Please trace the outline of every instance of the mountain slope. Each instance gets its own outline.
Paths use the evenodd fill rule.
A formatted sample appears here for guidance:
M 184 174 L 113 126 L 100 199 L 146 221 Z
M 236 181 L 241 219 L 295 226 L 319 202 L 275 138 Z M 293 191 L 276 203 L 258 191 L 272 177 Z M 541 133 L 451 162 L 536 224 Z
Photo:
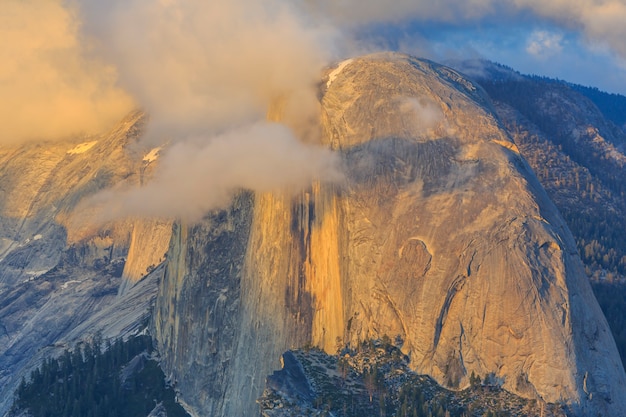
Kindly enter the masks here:
M 482 62 L 476 79 L 487 91 L 495 102 L 497 113 L 511 134 L 523 155 L 529 162 L 551 198 L 564 216 L 576 239 L 579 251 L 588 269 L 588 274 L 601 277 L 617 278 L 626 274 L 626 243 L 621 232 L 626 226 L 626 184 L 624 180 L 626 132 L 617 124 L 623 121 L 614 114 L 623 104 L 626 98 L 616 95 L 603 94 L 590 89 L 555 80 L 522 75 L 495 64 Z
M 58 355 L 66 348 L 99 332 L 108 339 L 140 331 L 144 327 L 150 304 L 156 296 L 158 270 L 145 278 L 147 266 L 160 264 L 168 243 L 172 227 L 156 228 L 159 223 L 151 220 L 128 220 L 108 223 L 95 230 L 76 220 L 90 214 L 75 211 L 79 202 L 100 190 L 116 186 L 137 186 L 142 175 L 149 175 L 151 167 L 145 166 L 138 151 L 133 148 L 142 129 L 144 115 L 137 111 L 124 119 L 111 131 L 100 135 L 59 142 L 19 145 L 0 148 L 0 366 L 0 416 L 8 410 L 20 379 L 41 363 L 45 357 Z M 136 250 L 139 245 L 151 246 L 151 251 L 145 252 Z
M 341 185 L 316 184 L 295 197 L 290 193 L 241 194 L 229 209 L 210 214 L 200 226 L 177 225 L 169 250 L 165 277 L 160 285 L 153 325 L 166 373 L 176 382 L 182 401 L 197 415 L 228 416 L 252 415 L 258 411 L 254 403 L 283 350 L 309 342 L 333 352 L 338 343 L 354 343 L 376 337 L 401 335 L 412 366 L 450 388 L 466 388 L 471 372 L 482 377 L 492 374 L 505 388 L 524 397 L 564 403 L 575 414 L 625 415 L 626 378 L 606 323 L 592 293 L 569 229 L 492 111 L 489 100 L 479 87 L 449 68 L 405 56 L 381 54 L 346 62 L 328 78 L 321 102 L 324 143 L 343 154 L 347 180 Z

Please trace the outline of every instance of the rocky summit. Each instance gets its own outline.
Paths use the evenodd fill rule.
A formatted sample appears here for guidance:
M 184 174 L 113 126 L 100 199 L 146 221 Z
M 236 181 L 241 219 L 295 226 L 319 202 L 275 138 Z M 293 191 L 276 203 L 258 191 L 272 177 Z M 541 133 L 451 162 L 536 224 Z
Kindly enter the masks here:
M 345 178 L 340 183 L 313 183 L 305 191 L 239 192 L 227 209 L 211 211 L 197 224 L 139 219 L 111 221 L 96 229 L 80 227 L 80 202 L 102 189 L 140 186 L 158 163 L 137 145 L 144 118 L 135 112 L 107 134 L 51 144 L 29 144 L 0 150 L 0 415 L 7 411 L 19 380 L 44 359 L 98 333 L 108 339 L 140 332 L 147 324 L 160 354 L 161 366 L 186 410 L 193 416 L 255 417 L 268 375 L 280 368 L 284 351 L 309 345 L 334 354 L 341 345 L 351 349 L 371 340 L 401 340 L 402 369 L 459 392 L 469 389 L 476 377 L 519 398 L 557 405 L 571 415 L 626 416 L 626 377 L 608 326 L 594 297 L 570 231 L 493 109 L 491 100 L 479 85 L 449 67 L 404 55 L 383 53 L 348 60 L 329 70 L 320 86 L 322 144 L 340 154 Z M 270 117 L 280 119 L 280 110 L 274 108 Z M 316 398 L 312 386 L 308 400 Z
M 286 193 L 240 194 L 228 209 L 210 214 L 201 225 L 176 224 L 154 314 L 154 333 L 163 357 L 163 366 L 180 391 L 180 399 L 195 415 L 240 416 L 257 414 L 255 400 L 263 390 L 266 376 L 279 367 L 278 359 L 286 349 L 310 343 L 332 353 L 337 345 L 386 336 L 404 339 L 403 351 L 410 359 L 410 366 L 452 389 L 468 387 L 470 374 L 495 377 L 503 388 L 522 397 L 563 404 L 575 415 L 626 415 L 626 379 L 610 331 L 592 293 L 571 233 L 491 108 L 489 100 L 480 87 L 452 69 L 427 61 L 396 54 L 378 54 L 345 62 L 329 72 L 321 91 L 323 143 L 342 154 L 347 179 L 341 184 L 315 184 L 298 195 Z

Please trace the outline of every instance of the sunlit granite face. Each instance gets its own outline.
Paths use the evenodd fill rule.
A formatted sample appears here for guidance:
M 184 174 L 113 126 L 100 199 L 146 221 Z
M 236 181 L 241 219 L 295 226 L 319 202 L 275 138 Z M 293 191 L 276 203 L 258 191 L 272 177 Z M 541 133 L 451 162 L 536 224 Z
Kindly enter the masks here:
M 576 414 L 620 415 L 626 413 L 625 377 L 610 332 L 593 296 L 567 227 L 494 115 L 481 89 L 454 71 L 431 62 L 392 54 L 380 54 L 351 60 L 330 73 L 321 93 L 323 141 L 342 155 L 347 179 L 340 184 L 316 184 L 296 195 L 287 193 L 241 194 L 228 209 L 210 214 L 201 226 L 176 225 L 169 251 L 167 270 L 159 290 L 154 325 L 166 372 L 178 387 L 181 399 L 195 415 L 230 416 L 254 415 L 266 376 L 279 366 L 281 352 L 309 342 L 333 353 L 339 343 L 400 334 L 413 368 L 454 389 L 467 386 L 472 372 L 482 377 L 492 373 L 508 390 L 523 396 L 567 403 Z

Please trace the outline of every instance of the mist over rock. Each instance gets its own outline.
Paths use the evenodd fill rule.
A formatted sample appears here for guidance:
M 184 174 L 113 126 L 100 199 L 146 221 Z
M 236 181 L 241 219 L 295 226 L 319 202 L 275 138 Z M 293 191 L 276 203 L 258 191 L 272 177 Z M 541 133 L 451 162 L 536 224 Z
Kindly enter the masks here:
M 175 224 L 152 324 L 165 371 L 180 392 L 179 398 L 194 415 L 241 416 L 257 414 L 256 398 L 262 393 L 266 376 L 279 367 L 278 358 L 289 348 L 311 343 L 333 353 L 339 343 L 354 343 L 376 337 L 401 335 L 411 366 L 450 388 L 467 387 L 470 374 L 495 377 L 505 389 L 525 397 L 563 403 L 576 415 L 626 415 L 626 378 L 609 329 L 592 293 L 570 231 L 493 112 L 482 89 L 452 69 L 427 61 L 396 54 L 380 54 L 354 59 L 331 72 L 321 91 L 323 143 L 341 153 L 347 179 L 341 184 L 316 183 L 302 193 L 241 193 L 227 209 L 211 212 L 200 225 Z

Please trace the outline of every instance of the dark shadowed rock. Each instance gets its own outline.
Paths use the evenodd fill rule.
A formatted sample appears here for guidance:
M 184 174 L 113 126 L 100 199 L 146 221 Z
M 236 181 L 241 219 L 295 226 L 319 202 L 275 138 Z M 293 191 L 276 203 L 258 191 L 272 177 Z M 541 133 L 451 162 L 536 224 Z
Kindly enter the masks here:
M 266 386 L 275 391 L 283 393 L 287 398 L 292 398 L 298 401 L 312 402 L 314 398 L 314 392 L 309 384 L 308 379 L 302 366 L 292 351 L 287 351 L 282 356 L 282 368 L 266 378 Z

